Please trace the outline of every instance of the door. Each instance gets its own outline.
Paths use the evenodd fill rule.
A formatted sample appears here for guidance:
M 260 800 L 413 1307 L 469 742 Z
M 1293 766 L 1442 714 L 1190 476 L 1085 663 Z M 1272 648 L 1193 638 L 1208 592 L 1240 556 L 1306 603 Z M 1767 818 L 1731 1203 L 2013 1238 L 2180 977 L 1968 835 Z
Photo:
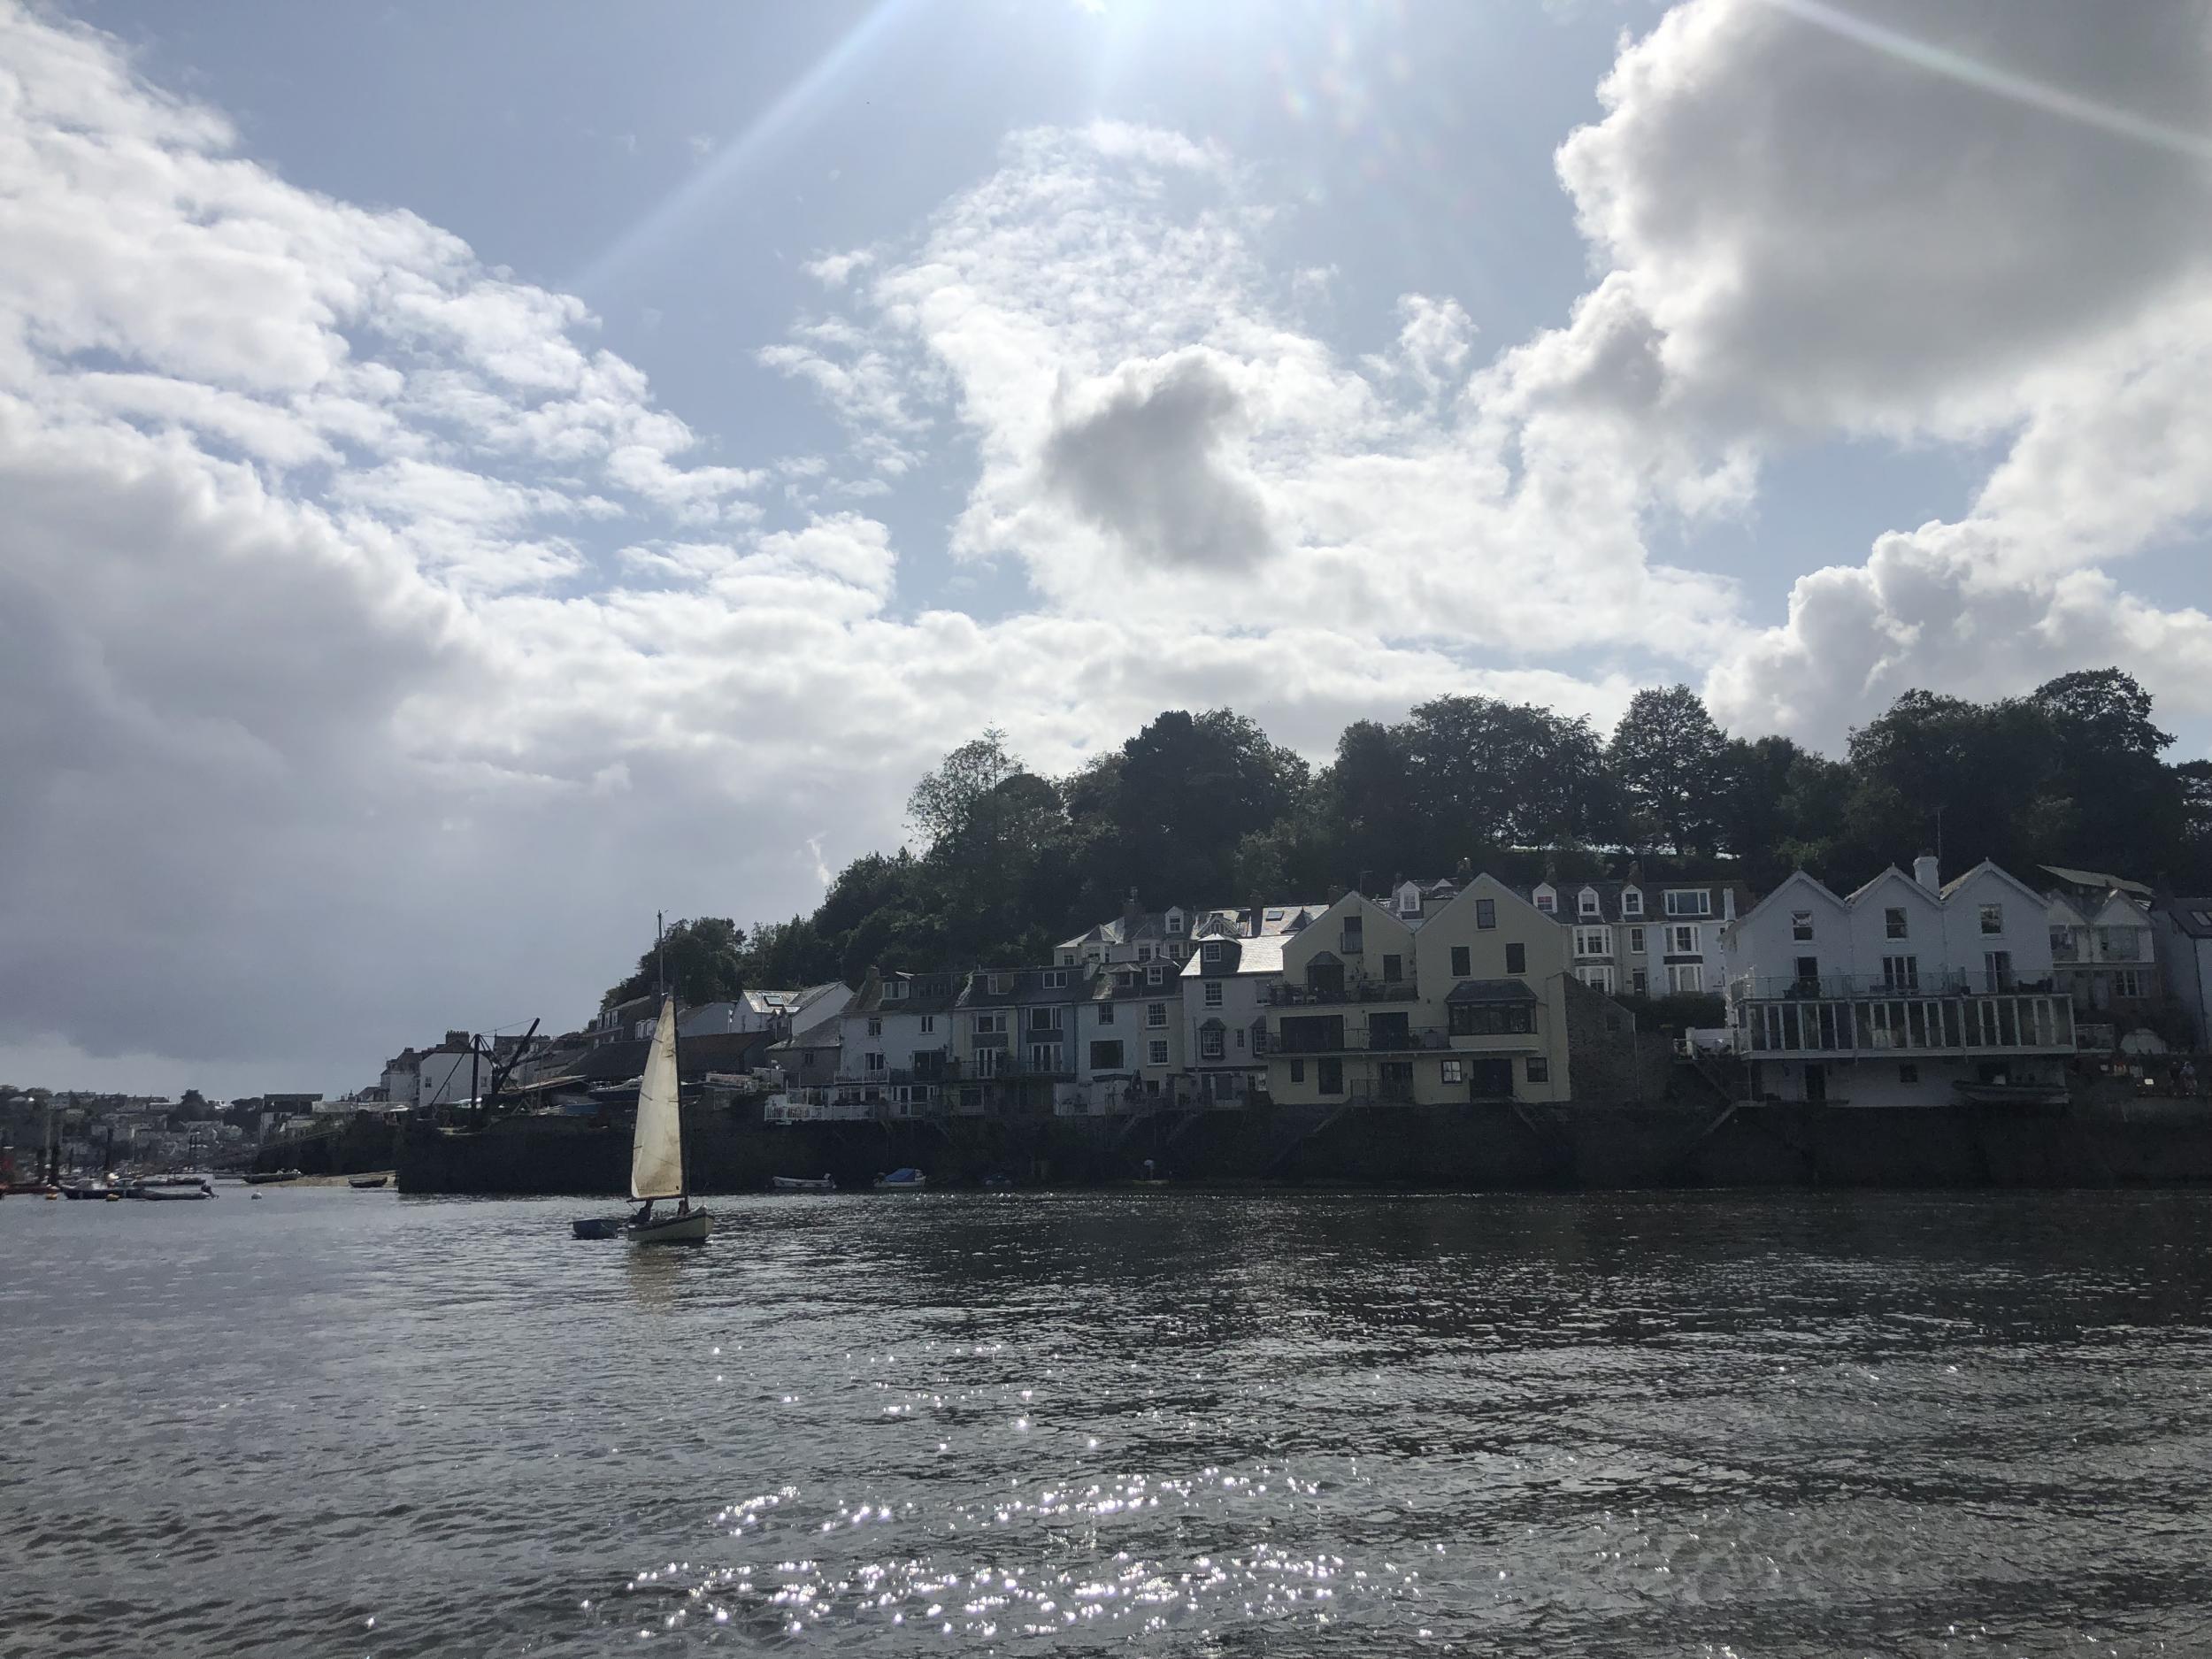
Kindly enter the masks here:
M 1470 1094 L 1472 1100 L 1511 1099 L 1513 1093 L 1513 1061 L 1509 1058 L 1474 1058 L 1470 1063 L 1471 1071 Z
M 1828 1098 L 1826 1068 L 1824 1064 L 1809 1064 L 1805 1066 L 1805 1099 L 1809 1104 L 1825 1104 Z

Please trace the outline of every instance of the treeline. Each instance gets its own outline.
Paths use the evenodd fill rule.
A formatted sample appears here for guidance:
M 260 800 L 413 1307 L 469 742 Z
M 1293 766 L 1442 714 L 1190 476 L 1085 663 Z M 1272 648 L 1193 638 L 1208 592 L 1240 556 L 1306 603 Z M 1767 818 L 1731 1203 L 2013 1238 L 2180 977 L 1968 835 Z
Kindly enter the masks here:
M 2183 889 L 2212 890 L 2212 761 L 2167 764 L 2149 694 L 2123 671 L 2109 669 L 2062 675 L 2024 696 L 1982 703 L 1914 690 L 1851 736 L 1839 761 L 1778 737 L 1731 737 L 1686 686 L 1640 691 L 1609 735 L 1548 709 L 1472 695 L 1435 698 L 1395 723 L 1355 722 L 1318 772 L 1233 710 L 1164 711 L 1120 746 L 1058 780 L 1031 772 L 995 730 L 954 751 L 915 787 L 908 806 L 912 845 L 854 859 L 812 914 L 743 929 L 721 918 L 680 924 L 669 942 L 669 977 L 689 1001 L 864 974 L 869 967 L 1010 965 L 1043 962 L 1054 943 L 1122 910 L 1133 888 L 1147 908 L 1320 899 L 1331 886 L 1376 888 L 1399 872 L 1432 878 L 1468 863 L 1514 881 L 1617 874 L 1639 860 L 1648 876 L 1725 871 L 1763 888 L 1801 866 L 1842 890 L 1940 844 L 1947 875 L 1987 856 L 2025 876 L 2044 863 L 2108 871 Z M 651 987 L 651 953 L 610 999 Z

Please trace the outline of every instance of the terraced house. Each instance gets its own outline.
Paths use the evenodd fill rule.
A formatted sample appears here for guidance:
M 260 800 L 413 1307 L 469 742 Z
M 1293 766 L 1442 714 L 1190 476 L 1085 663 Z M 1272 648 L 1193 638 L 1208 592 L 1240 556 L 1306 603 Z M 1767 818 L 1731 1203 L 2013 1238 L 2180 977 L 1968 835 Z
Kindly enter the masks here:
M 1724 931 L 1751 902 L 1749 890 L 1738 882 L 1722 881 L 1647 883 L 1633 877 L 1626 880 L 1547 881 L 1527 890 L 1531 904 L 1568 929 L 1572 972 L 1582 984 L 1608 995 L 1658 996 L 1696 994 L 1720 995 L 1727 983 Z
M 1356 1106 L 1432 1105 L 1473 1102 L 1562 1102 L 1570 1098 L 1571 995 L 1567 937 L 1562 927 L 1513 889 L 1485 874 L 1471 878 L 1417 924 L 1360 895 L 1346 895 L 1283 946 L 1282 979 L 1271 990 L 1267 1064 L 1270 1093 L 1280 1103 Z M 1617 1035 L 1633 1039 L 1624 1017 L 1600 1016 Z
M 953 1108 L 960 1114 L 987 1115 L 1050 1114 L 1061 1092 L 1079 1078 L 1078 1010 L 1089 996 L 1094 967 L 1082 963 L 1074 966 L 977 972 L 970 975 L 957 1004 L 960 1080 Z
M 2073 999 L 2055 977 L 2046 897 L 1988 862 L 1941 886 L 1935 858 L 1923 856 L 1910 877 L 1893 867 L 1845 897 L 1799 871 L 1728 929 L 1730 1033 L 1758 1097 L 1816 1104 L 1916 1105 L 1967 1100 L 2054 1102 L 2066 1099 L 2064 1062 L 2076 1052 Z

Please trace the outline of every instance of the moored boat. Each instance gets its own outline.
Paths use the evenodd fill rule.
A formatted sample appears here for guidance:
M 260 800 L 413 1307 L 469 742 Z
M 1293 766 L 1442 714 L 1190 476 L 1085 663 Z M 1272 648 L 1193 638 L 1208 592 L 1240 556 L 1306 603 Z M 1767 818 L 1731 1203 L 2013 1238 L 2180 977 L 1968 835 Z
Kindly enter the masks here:
M 926 1187 L 926 1178 L 923 1171 L 912 1167 L 904 1167 L 887 1174 L 879 1174 L 873 1182 L 874 1189 L 880 1191 L 918 1190 Z
M 147 1201 L 174 1202 L 205 1200 L 215 1196 L 211 1181 L 201 1181 L 187 1184 L 174 1178 L 164 1178 L 141 1183 L 130 1191 L 128 1196 Z
M 780 1191 L 835 1191 L 835 1183 L 832 1176 L 826 1173 L 819 1178 L 804 1178 L 783 1176 L 772 1176 L 771 1180 L 772 1189 Z
M 643 1206 L 628 1222 L 628 1237 L 639 1244 L 705 1242 L 712 1225 L 707 1210 L 691 1205 L 687 1189 L 677 1048 L 677 1014 L 674 995 L 665 994 L 640 1084 L 633 1145 L 631 1196 Z M 678 1202 L 673 1214 L 655 1215 L 654 1204 L 672 1198 Z
M 350 1178 L 348 1184 L 353 1190 L 370 1190 L 384 1188 L 387 1185 L 389 1178 L 384 1174 L 372 1177 Z

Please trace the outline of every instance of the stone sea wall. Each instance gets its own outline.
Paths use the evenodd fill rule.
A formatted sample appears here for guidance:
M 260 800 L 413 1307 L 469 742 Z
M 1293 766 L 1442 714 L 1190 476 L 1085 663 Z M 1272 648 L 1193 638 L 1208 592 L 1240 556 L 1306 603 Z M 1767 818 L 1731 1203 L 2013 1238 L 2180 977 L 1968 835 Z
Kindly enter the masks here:
M 1509 1190 L 1679 1187 L 1937 1187 L 2168 1186 L 2212 1181 L 2212 1110 L 2180 1103 L 2168 1110 L 1960 1107 L 1907 1109 L 1750 1106 L 1736 1109 L 1466 1106 L 1352 1110 L 1310 1135 L 1284 1113 L 1226 1111 L 1140 1121 L 957 1119 L 940 1124 L 703 1125 L 690 1137 L 695 1189 L 703 1193 L 757 1191 L 774 1175 L 834 1176 L 841 1188 L 865 1188 L 876 1174 L 909 1164 L 924 1170 L 935 1186 L 974 1185 L 997 1176 L 1024 1186 L 1087 1186 L 1141 1179 L 1148 1172 L 1177 1181 Z M 626 1190 L 629 1130 L 542 1118 L 509 1121 L 480 1134 L 412 1133 L 401 1138 L 396 1161 L 400 1189 L 415 1193 L 614 1194 Z

